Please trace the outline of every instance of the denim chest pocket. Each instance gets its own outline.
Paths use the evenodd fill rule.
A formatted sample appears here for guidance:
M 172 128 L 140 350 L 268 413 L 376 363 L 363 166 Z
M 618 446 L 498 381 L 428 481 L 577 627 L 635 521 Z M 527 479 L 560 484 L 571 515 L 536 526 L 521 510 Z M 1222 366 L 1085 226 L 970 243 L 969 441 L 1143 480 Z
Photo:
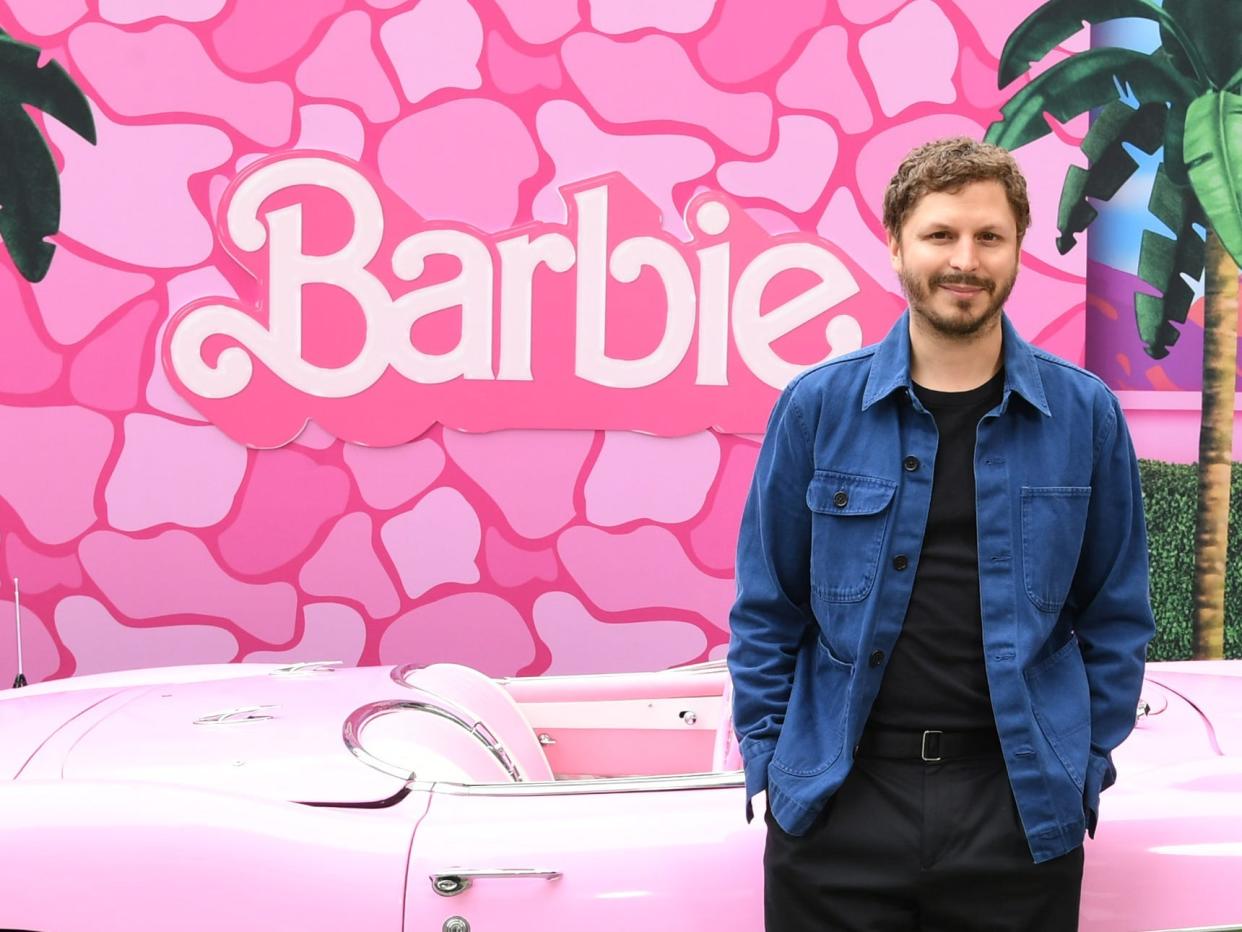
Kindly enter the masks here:
M 1055 487 L 1023 487 L 1021 491 L 1021 509 L 1024 581 L 1028 597 L 1037 608 L 1045 612 L 1059 612 L 1065 601 L 1077 566 L 1085 528 L 1091 491 L 1090 487 L 1059 486 Z
M 806 501 L 812 515 L 812 533 L 810 579 L 812 592 L 821 599 L 832 602 L 860 601 L 870 593 L 874 582 L 896 487 L 895 481 L 875 477 L 817 469 L 808 487 Z

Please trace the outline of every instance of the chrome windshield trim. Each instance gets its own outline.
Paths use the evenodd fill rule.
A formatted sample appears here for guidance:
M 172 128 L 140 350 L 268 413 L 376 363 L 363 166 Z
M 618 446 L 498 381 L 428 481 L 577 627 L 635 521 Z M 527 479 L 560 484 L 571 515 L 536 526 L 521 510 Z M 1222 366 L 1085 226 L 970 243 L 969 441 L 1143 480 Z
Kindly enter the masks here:
M 362 729 L 371 721 L 380 716 L 403 710 L 422 711 L 447 719 L 462 727 L 481 743 L 515 781 L 520 779 L 516 768 L 508 754 L 487 727 L 481 722 L 459 714 L 451 705 L 447 707 L 414 700 L 383 700 L 364 705 L 349 715 L 344 723 L 342 736 L 347 748 L 361 761 L 384 773 L 409 781 L 417 780 L 416 773 L 373 755 L 363 747 L 360 737 Z
M 658 675 L 674 675 L 688 673 L 694 675 L 717 674 L 725 671 L 727 665 L 725 659 L 717 659 L 655 671 L 642 671 L 603 673 L 547 674 L 526 677 L 508 676 L 494 678 L 497 683 L 503 684 L 523 680 L 588 680 L 630 678 L 637 676 Z M 405 666 L 416 668 L 419 665 L 409 664 Z
M 509 784 L 461 784 L 438 781 L 433 791 L 453 795 L 482 796 L 543 796 L 643 792 L 656 792 L 744 787 L 744 771 L 622 777 L 608 777 Z

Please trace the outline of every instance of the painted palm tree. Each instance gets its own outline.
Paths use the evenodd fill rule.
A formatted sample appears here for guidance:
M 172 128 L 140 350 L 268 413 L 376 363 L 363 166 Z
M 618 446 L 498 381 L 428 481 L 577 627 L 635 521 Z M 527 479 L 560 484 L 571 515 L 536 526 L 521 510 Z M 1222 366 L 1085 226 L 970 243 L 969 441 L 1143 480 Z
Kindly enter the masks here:
M 1156 21 L 1162 44 L 1151 54 L 1120 48 L 1095 48 L 1070 56 L 1019 89 L 1002 108 L 1002 118 L 988 128 L 987 140 L 1013 150 L 1051 131 L 1045 113 L 1062 122 L 1090 110 L 1099 110 L 1082 144 L 1090 168 L 1069 167 L 1060 200 L 1058 249 L 1065 254 L 1098 213 L 1087 199 L 1109 200 L 1138 166 L 1124 148 L 1128 144 L 1151 155 L 1164 147 L 1148 207 L 1175 234 L 1172 238 L 1147 230 L 1142 236 L 1138 275 L 1162 294 L 1135 294 L 1137 329 L 1150 357 L 1162 358 L 1176 341 L 1192 300 L 1192 285 L 1206 270 L 1203 383 L 1195 551 L 1194 656 L 1200 658 L 1223 657 L 1225 571 L 1237 348 L 1238 264 L 1242 257 L 1242 0 L 1075 0 L 1049 0 L 1022 22 L 1008 39 L 998 69 L 1002 88 L 1087 24 L 1134 17 Z M 1137 106 L 1122 100 L 1123 85 Z
M 0 30 L 0 236 L 15 266 L 27 281 L 40 281 L 47 272 L 55 247 L 44 239 L 59 230 L 60 210 L 59 179 L 54 159 L 39 129 L 23 105 L 31 106 L 53 117 L 90 142 L 95 143 L 94 122 L 85 96 L 59 64 L 53 61 L 39 68 L 39 48 L 17 41 Z

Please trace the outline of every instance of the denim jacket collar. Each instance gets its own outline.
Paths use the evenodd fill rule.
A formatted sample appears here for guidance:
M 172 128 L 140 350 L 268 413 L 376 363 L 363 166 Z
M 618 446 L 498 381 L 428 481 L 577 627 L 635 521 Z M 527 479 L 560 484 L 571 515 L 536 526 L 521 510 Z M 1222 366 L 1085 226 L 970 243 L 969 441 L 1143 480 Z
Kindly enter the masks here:
M 863 395 L 862 411 L 901 388 L 912 392 L 910 373 L 909 310 L 907 309 L 875 349 L 870 372 Z M 1019 336 L 1003 311 L 1001 317 L 1005 379 L 1003 406 L 1007 406 L 1010 391 L 1016 392 L 1045 416 L 1051 416 L 1041 377 L 1038 372 L 1031 347 Z

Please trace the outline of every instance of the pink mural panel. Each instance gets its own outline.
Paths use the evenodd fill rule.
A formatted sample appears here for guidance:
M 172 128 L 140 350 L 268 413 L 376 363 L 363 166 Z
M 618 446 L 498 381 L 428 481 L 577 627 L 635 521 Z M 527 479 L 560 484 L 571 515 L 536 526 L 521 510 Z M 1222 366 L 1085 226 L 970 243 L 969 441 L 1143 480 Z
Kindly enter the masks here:
M 639 669 L 722 656 L 737 522 L 764 419 L 784 370 L 880 335 L 902 309 L 878 218 L 881 190 L 904 152 L 928 138 L 959 132 L 979 137 L 999 112 L 994 69 L 1005 35 L 1037 3 L 690 0 L 681 3 L 338 0 L 275 4 L 262 0 L 0 0 L 0 28 L 55 57 L 91 98 L 99 139 L 93 147 L 50 119 L 41 120 L 62 170 L 62 231 L 47 279 L 31 286 L 0 262 L 0 617 L 9 624 L 13 576 L 22 577 L 27 674 L 32 680 L 133 666 L 230 660 L 465 661 L 497 674 Z M 315 158 L 358 176 L 384 209 L 373 271 L 391 302 L 408 295 L 409 328 L 376 329 L 349 287 L 306 278 L 294 357 L 329 372 L 348 366 L 369 338 L 388 364 L 420 352 L 414 379 L 392 367 L 337 398 L 258 361 L 254 336 L 274 328 L 269 249 L 339 251 L 356 228 L 342 195 L 313 184 L 269 192 L 257 240 L 241 244 L 227 214 L 249 178 Z M 1024 335 L 1077 362 L 1083 360 L 1084 253 L 1056 254 L 1052 218 L 1062 179 L 1086 125 L 1081 119 L 1015 154 L 1030 175 L 1035 218 L 1010 312 Z M 832 260 L 831 281 L 854 282 L 790 332 L 766 342 L 755 319 L 738 325 L 738 280 L 756 258 L 780 244 L 811 246 Z M 556 234 L 573 247 L 573 267 L 556 239 L 526 289 L 511 292 L 511 331 L 502 328 L 498 290 L 475 307 L 473 288 L 503 289 L 506 241 Z M 584 351 L 629 362 L 653 356 L 680 316 L 670 351 L 625 388 L 579 377 Z M 602 229 L 605 253 L 638 236 L 667 262 L 665 276 L 607 265 L 582 236 Z M 754 299 L 753 318 L 816 286 L 816 275 L 795 268 Z M 420 260 L 409 237 L 446 232 L 489 272 L 478 273 L 443 251 Z M 602 307 L 596 344 L 577 345 L 586 273 Z M 241 390 L 208 397 L 225 364 L 252 369 Z M 694 303 L 693 317 L 669 306 L 668 276 Z M 0 637 L 0 681 L 13 676 L 13 638 Z M 221 320 L 253 322 L 241 338 L 221 333 Z M 467 385 L 457 368 L 470 364 L 492 373 Z M 830 329 L 832 318 L 856 322 L 857 332 Z M 727 386 L 699 378 L 724 370 Z

